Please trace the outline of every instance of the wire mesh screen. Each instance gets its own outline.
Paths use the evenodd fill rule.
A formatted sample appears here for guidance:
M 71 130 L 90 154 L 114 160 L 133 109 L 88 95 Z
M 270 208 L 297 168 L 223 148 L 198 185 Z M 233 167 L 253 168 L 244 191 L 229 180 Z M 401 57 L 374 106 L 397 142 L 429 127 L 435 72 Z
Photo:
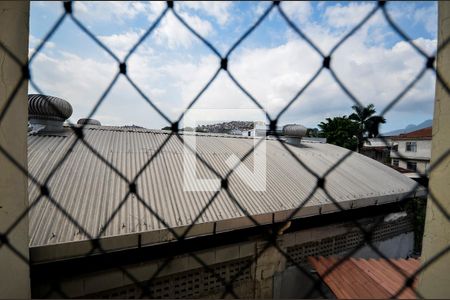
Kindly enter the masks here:
M 383 217 L 367 227 L 356 217 L 351 217 L 351 226 L 356 229 L 353 239 L 338 237 L 325 241 L 320 245 L 306 244 L 286 250 L 279 243 L 280 232 L 305 208 L 316 192 L 324 193 L 331 203 L 340 211 L 352 210 L 333 197 L 327 186 L 327 178 L 353 155 L 359 155 L 349 151 L 321 176 L 310 167 L 287 146 L 277 129 L 281 118 L 315 81 L 321 73 L 328 72 L 341 89 L 352 100 L 349 104 L 363 107 L 362 101 L 354 95 L 333 69 L 334 53 L 379 11 L 391 28 L 426 61 L 420 71 L 382 111 L 382 117 L 403 99 L 405 95 L 428 72 L 433 72 L 448 93 L 449 87 L 435 66 L 436 53 L 449 45 L 448 40 L 441 44 L 434 55 L 429 55 L 417 45 L 391 17 L 385 1 L 378 2 L 369 13 L 326 53 L 322 52 L 306 33 L 289 18 L 279 0 L 275 1 L 264 10 L 259 17 L 224 54 L 193 28 L 177 11 L 177 3 L 169 1 L 162 12 L 137 41 L 122 60 L 110 49 L 78 18 L 72 2 L 63 2 L 64 12 L 50 29 L 29 59 L 28 64 L 22 65 L 16 55 L 1 43 L 1 49 L 22 68 L 22 77 L 0 111 L 0 124 L 8 113 L 10 106 L 16 99 L 16 94 L 22 85 L 28 81 L 33 88 L 41 94 L 45 94 L 30 75 L 29 67 L 61 25 L 64 20 L 69 19 L 117 63 L 117 71 L 114 77 L 91 110 L 87 118 L 94 115 L 120 77 L 125 78 L 148 104 L 153 109 L 171 125 L 171 132 L 146 159 L 146 163 L 137 167 L 136 175 L 130 178 L 106 155 L 94 147 L 86 134 L 89 125 L 68 126 L 74 137 L 64 152 L 60 160 L 52 166 L 48 176 L 43 179 L 31 173 L 18 162 L 2 147 L 0 152 L 28 177 L 30 184 L 38 188 L 39 194 L 29 201 L 29 207 L 1 235 L 0 251 L 14 251 L 27 265 L 33 263 L 10 243 L 8 236 L 29 212 L 40 203 L 46 203 L 49 208 L 58 210 L 65 220 L 77 229 L 77 234 L 86 237 L 84 258 L 110 254 L 104 235 L 127 202 L 137 201 L 139 209 L 145 209 L 172 238 L 170 246 L 186 245 L 196 225 L 210 207 L 224 194 L 231 200 L 235 209 L 245 216 L 245 222 L 257 232 L 265 242 L 244 259 L 240 258 L 231 265 L 210 264 L 203 255 L 186 247 L 185 258 L 197 265 L 196 269 L 168 277 L 165 272 L 177 256 L 160 249 L 154 254 L 150 247 L 146 257 L 160 257 L 160 262 L 146 280 L 138 279 L 133 271 L 124 264 L 114 266 L 125 276 L 128 283 L 116 290 L 112 289 L 103 294 L 90 294 L 91 297 L 186 297 L 190 298 L 208 295 L 209 291 L 220 291 L 220 296 L 238 298 L 242 295 L 242 283 L 250 280 L 256 263 L 265 256 L 281 255 L 289 266 L 294 266 L 313 283 L 305 294 L 305 298 L 320 294 L 327 297 L 320 288 L 324 280 L 363 247 L 368 247 L 383 259 L 404 278 L 404 285 L 391 296 L 395 298 L 411 287 L 417 297 L 423 297 L 414 286 L 414 278 L 449 251 L 450 244 L 429 261 L 424 261 L 416 271 L 409 273 L 390 260 L 376 245 L 383 228 Z M 265 115 L 269 124 L 269 132 L 279 144 L 285 154 L 291 156 L 299 168 L 306 169 L 316 182 L 315 187 L 310 194 L 299 200 L 297 207 L 289 212 L 284 218 L 271 225 L 262 222 L 243 205 L 239 194 L 233 192 L 231 177 L 240 164 L 250 157 L 260 143 L 242 155 L 239 163 L 225 173 L 217 170 L 198 152 L 189 148 L 201 165 L 220 180 L 220 189 L 212 195 L 187 226 L 180 230 L 166 221 L 142 194 L 143 187 L 136 183 L 146 170 L 156 164 L 160 155 L 174 139 L 185 145 L 185 135 L 179 130 L 186 113 L 181 114 L 177 119 L 171 119 L 140 88 L 128 74 L 127 63 L 142 43 L 152 35 L 170 11 L 186 29 L 217 56 L 218 62 L 215 73 L 191 101 L 185 110 L 192 108 L 221 73 L 225 74 Z M 322 64 L 277 115 L 270 115 L 263 106 L 239 81 L 230 70 L 230 57 L 248 36 L 265 21 L 272 12 L 279 14 L 289 27 L 322 58 Z M 125 184 L 126 188 L 116 207 L 103 210 L 108 216 L 96 235 L 85 228 L 85 220 L 79 220 L 62 205 L 49 184 L 80 144 L 87 148 L 118 180 L 117 184 Z M 307 256 L 336 254 L 331 248 L 347 250 L 318 279 L 305 264 Z M 44 297 L 52 295 L 65 298 L 71 296 L 57 281 L 53 281 Z M 448 220 L 449 214 L 429 189 L 428 198 Z M 431 165 L 428 172 L 432 172 L 449 155 L 449 150 Z M 417 184 L 401 198 L 413 198 L 421 185 Z M 307 247 L 322 247 L 320 251 L 311 250 Z M 140 223 L 142 233 L 148 224 Z M 175 190 L 168 185 L 168 193 Z M 428 174 L 422 173 L 421 177 L 426 178 Z M 398 159 L 407 159 L 400 154 Z M 388 141 L 381 136 L 387 146 Z M 354 246 L 346 247 L 350 242 Z M 244 294 L 247 298 L 253 294 Z

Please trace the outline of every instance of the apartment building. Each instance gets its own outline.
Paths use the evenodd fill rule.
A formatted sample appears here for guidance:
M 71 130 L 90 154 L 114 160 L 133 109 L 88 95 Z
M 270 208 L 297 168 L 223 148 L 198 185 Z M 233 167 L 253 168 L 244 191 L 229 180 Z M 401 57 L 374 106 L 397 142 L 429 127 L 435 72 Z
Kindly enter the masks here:
M 429 167 L 431 156 L 431 154 L 432 126 L 419 130 L 397 136 L 392 138 L 393 142 L 393 147 L 391 151 L 391 164 L 394 166 L 407 169 L 419 173 L 423 174 L 427 172 Z

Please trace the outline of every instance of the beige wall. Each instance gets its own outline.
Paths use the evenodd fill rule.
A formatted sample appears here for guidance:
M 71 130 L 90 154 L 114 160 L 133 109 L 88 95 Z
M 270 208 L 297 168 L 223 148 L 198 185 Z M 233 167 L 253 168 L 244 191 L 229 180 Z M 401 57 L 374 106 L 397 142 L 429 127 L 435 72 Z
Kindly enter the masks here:
M 398 151 L 391 150 L 390 157 L 391 155 L 391 162 L 392 166 L 395 159 L 399 160 L 399 167 L 403 168 L 407 168 L 407 163 L 408 161 L 417 163 L 417 171 L 423 174 L 427 172 L 428 167 L 430 163 L 431 155 L 431 150 L 432 140 L 401 140 L 399 141 L 394 141 L 398 146 Z M 416 142 L 416 152 L 406 152 L 406 142 Z M 403 157 L 404 158 L 399 158 L 399 154 Z
M 205 264 L 213 268 L 218 264 L 226 264 L 246 259 L 253 262 L 250 268 L 250 278 L 240 283 L 235 292 L 242 298 L 273 298 L 276 288 L 274 278 L 285 271 L 287 263 L 285 257 L 276 249 L 261 238 L 257 238 L 253 241 L 218 247 L 196 252 L 197 256 L 203 260 Z M 309 243 L 314 243 L 314 248 L 309 248 L 309 256 L 319 252 L 323 255 L 330 255 L 320 252 L 324 251 L 319 242 L 325 239 L 335 246 L 330 251 L 335 254 L 344 253 L 361 242 L 355 239 L 355 235 L 359 230 L 350 222 L 345 222 L 282 234 L 278 236 L 277 243 L 281 249 L 295 259 L 295 254 L 288 252 L 299 245 L 305 246 Z M 133 289 L 133 283 L 121 269 L 106 269 L 102 271 L 84 274 L 74 277 L 61 279 L 61 290 L 70 297 L 78 297 L 87 296 L 91 298 L 100 297 Z M 409 217 L 385 223 L 376 230 L 374 236 L 379 237 L 373 241 L 385 255 L 396 257 L 405 257 L 412 249 L 412 233 L 409 237 L 409 242 L 404 238 L 399 242 L 392 240 L 394 236 L 406 235 L 401 233 L 412 232 L 413 226 Z M 174 277 L 203 267 L 198 262 L 187 254 L 178 256 L 159 273 L 158 278 L 164 278 L 174 282 Z M 142 282 L 148 280 L 164 262 L 164 259 L 149 261 L 144 261 L 138 264 L 122 266 L 125 270 L 134 276 L 137 281 Z M 60 297 L 58 293 L 53 293 L 49 282 L 39 283 L 33 281 L 33 296 L 39 298 L 50 292 L 50 297 Z M 334 237 L 342 238 L 343 235 L 349 235 L 348 240 L 354 240 L 354 245 L 347 244 L 345 249 L 335 243 Z M 374 257 L 369 249 L 364 249 L 356 254 L 360 257 Z M 365 226 L 370 226 L 377 218 L 366 218 L 358 221 Z M 220 294 L 204 294 L 204 298 L 219 298 Z M 271 246 L 256 259 L 256 254 L 261 252 L 267 246 Z M 304 294 L 308 290 L 302 285 L 301 289 Z M 226 272 L 220 276 L 227 276 Z M 209 273 L 200 269 L 204 273 Z
M 399 160 L 399 162 L 398 166 L 402 168 L 407 168 L 407 163 L 408 161 L 412 162 L 416 162 L 417 166 L 417 171 L 421 173 L 425 174 L 428 168 L 430 163 L 429 161 L 417 160 L 407 159 L 409 160 L 402 160 L 398 158 L 392 158 L 391 161 L 392 166 L 395 163 L 393 163 L 395 159 Z
M 396 151 L 391 151 L 391 157 L 398 157 L 398 153 L 399 154 L 404 157 L 416 159 L 428 159 L 428 161 L 431 157 L 431 147 L 432 141 L 430 140 L 401 140 L 399 141 L 394 141 L 394 143 L 398 144 L 398 152 Z M 406 151 L 406 143 L 409 142 L 415 142 L 416 144 L 416 152 L 414 152 Z
M 428 198 L 423 244 L 422 261 L 426 263 L 443 250 L 449 249 L 450 245 L 450 220 L 440 212 L 437 206 Z M 435 162 L 445 153 L 450 149 L 450 97 L 448 93 L 441 84 L 437 81 L 433 125 L 433 134 L 431 164 Z M 438 259 L 421 273 L 419 279 L 419 288 L 424 297 L 429 298 L 450 298 L 450 274 L 449 270 L 450 262 L 450 252 L 445 252 L 447 253 Z M 429 189 L 447 212 L 450 213 L 450 157 L 448 156 L 430 173 Z M 441 45 L 445 40 L 450 38 L 450 2 L 446 1 L 439 2 L 438 45 Z M 450 44 L 439 52 L 437 59 L 437 66 L 438 70 L 445 81 L 450 85 Z
M 0 125 L 0 145 L 9 153 L 26 169 L 27 165 L 27 127 L 28 109 L 27 92 L 28 83 L 25 79 Z M 18 170 L 4 155 L 0 153 L 0 232 L 4 232 L 28 206 L 27 177 Z M 0 41 L 24 63 L 26 63 L 28 54 L 28 38 L 29 2 L 14 2 L 0 1 Z M 28 264 L 22 260 L 6 246 L 1 246 L 0 251 L 0 298 L 28 298 L 30 294 L 29 268 Z M 4 109 L 6 102 L 22 75 L 21 68 L 0 47 L 0 112 Z M 24 257 L 28 259 L 28 219 L 26 216 L 8 236 L 10 244 L 18 250 Z

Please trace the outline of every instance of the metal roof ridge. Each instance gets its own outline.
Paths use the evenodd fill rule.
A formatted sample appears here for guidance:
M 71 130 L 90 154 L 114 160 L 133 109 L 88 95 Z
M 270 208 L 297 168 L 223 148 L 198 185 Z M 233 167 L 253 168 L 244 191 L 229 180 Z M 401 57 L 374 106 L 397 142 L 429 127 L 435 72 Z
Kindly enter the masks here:
M 84 125 L 83 128 L 91 130 L 106 131 L 110 131 L 133 132 L 139 132 L 159 134 L 172 134 L 172 131 L 169 130 L 155 129 L 132 127 L 105 125 L 97 126 L 99 125 Z M 179 131 L 178 134 L 181 135 L 191 135 L 205 137 L 219 137 L 241 139 L 254 139 L 255 137 L 242 136 L 234 135 L 223 133 L 211 133 L 193 132 L 189 132 Z M 69 124 L 64 127 L 71 128 L 78 128 L 82 125 L 75 124 Z M 266 136 L 265 139 L 268 140 L 279 140 L 275 137 Z

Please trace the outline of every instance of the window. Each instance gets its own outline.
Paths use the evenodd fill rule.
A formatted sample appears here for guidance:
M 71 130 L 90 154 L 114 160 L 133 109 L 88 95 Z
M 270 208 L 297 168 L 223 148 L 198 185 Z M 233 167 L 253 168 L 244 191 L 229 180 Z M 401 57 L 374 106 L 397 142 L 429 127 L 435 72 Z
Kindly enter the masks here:
M 392 166 L 393 165 L 398 167 L 399 165 L 399 160 L 398 159 L 394 159 L 392 162 Z
M 406 168 L 410 170 L 416 171 L 417 169 L 417 163 L 415 162 L 407 162 L 407 166 Z
M 415 152 L 417 151 L 417 147 L 416 142 L 406 142 L 406 152 Z

